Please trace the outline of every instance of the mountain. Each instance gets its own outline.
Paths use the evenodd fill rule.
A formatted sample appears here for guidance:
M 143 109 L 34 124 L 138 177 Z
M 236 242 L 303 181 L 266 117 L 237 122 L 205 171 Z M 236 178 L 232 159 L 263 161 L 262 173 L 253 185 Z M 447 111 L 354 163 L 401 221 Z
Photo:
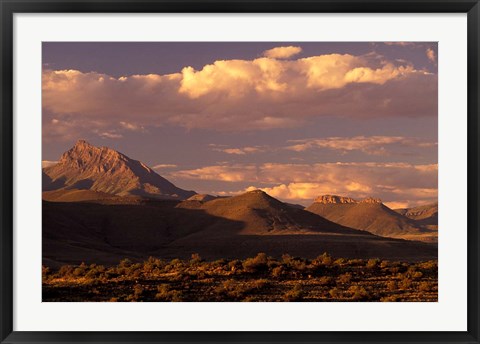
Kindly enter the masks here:
M 83 140 L 79 140 L 72 148 L 63 154 L 58 162 L 52 166 L 44 168 L 42 173 L 43 191 L 62 190 L 88 190 L 101 193 L 120 196 L 137 196 L 151 198 L 183 200 L 194 195 L 195 192 L 181 189 L 156 173 L 142 162 L 130 158 L 125 155 L 107 147 L 96 147 Z
M 379 199 L 369 198 L 359 201 L 355 200 L 351 198 L 331 195 L 325 195 L 317 198 L 306 210 L 324 217 L 329 220 L 348 227 L 365 230 L 377 235 L 400 238 L 429 241 L 436 240 L 436 233 L 431 231 L 427 228 L 413 220 L 385 206 Z
M 81 263 L 114 264 L 126 257 L 135 260 L 145 259 L 152 256 L 168 259 L 177 258 L 188 259 L 192 253 L 199 253 L 203 258 L 211 260 L 225 258 L 233 259 L 251 257 L 262 251 L 277 258 L 287 253 L 293 256 L 313 258 L 326 251 L 337 257 L 354 258 L 375 258 L 401 260 L 414 260 L 436 259 L 437 245 L 380 237 L 364 231 L 348 228 L 325 219 L 315 214 L 289 206 L 260 191 L 253 191 L 240 195 L 227 198 L 219 198 L 205 202 L 187 200 L 183 201 L 144 199 L 138 202 L 123 202 L 124 197 L 78 202 L 43 202 L 43 251 L 44 263 L 48 266 L 57 266 L 67 263 Z
M 272 197 L 260 190 L 253 190 L 240 195 L 227 198 L 219 198 L 203 203 L 196 203 L 196 209 L 201 210 L 211 215 L 222 218 L 243 223 L 244 225 L 242 229 L 239 233 L 244 234 L 264 234 L 291 233 L 295 234 L 309 232 L 321 232 L 347 234 L 359 234 L 366 235 L 367 233 L 350 229 L 327 220 L 321 217 L 301 209 L 295 208 Z M 186 208 L 193 209 L 192 205 L 188 200 L 177 205 L 177 208 Z
M 427 205 L 410 208 L 398 209 L 393 209 L 398 213 L 407 217 L 414 220 L 423 225 L 434 226 L 438 226 L 438 203 L 433 203 Z

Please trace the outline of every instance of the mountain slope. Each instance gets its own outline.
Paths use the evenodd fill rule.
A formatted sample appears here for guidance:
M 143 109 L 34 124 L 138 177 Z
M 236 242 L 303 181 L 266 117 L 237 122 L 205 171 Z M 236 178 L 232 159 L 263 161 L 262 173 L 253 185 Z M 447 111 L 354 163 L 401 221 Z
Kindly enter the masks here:
M 79 140 L 71 149 L 64 153 L 57 164 L 43 169 L 43 190 L 48 191 L 62 189 L 71 189 L 88 190 L 121 196 L 137 196 L 153 198 L 184 199 L 193 196 L 195 192 L 181 189 L 156 173 L 146 165 L 136 160 L 131 159 L 123 154 L 106 147 L 96 147 L 83 140 Z
M 326 195 L 318 197 L 306 210 L 324 217 L 329 220 L 349 227 L 368 231 L 377 235 L 392 237 L 408 238 L 410 239 L 418 234 L 417 240 L 424 240 L 419 236 L 429 233 L 428 229 L 424 228 L 413 220 L 406 217 L 394 211 L 382 204 L 380 200 L 368 198 L 362 201 L 357 201 L 350 198 L 336 196 Z
M 438 225 L 438 203 L 433 203 L 427 205 L 410 208 L 400 209 L 395 209 L 396 212 L 418 222 L 423 225 L 429 225 L 433 226 Z
M 203 210 L 210 215 L 244 223 L 241 234 L 269 234 L 286 233 L 299 234 L 307 232 L 324 232 L 346 234 L 355 234 L 368 235 L 368 233 L 344 227 L 304 210 L 295 208 L 278 200 L 259 190 L 255 190 L 233 197 L 216 199 L 203 203 L 197 203 L 193 204 L 188 201 L 180 203 L 177 207 L 192 209 L 194 204 L 197 209 Z

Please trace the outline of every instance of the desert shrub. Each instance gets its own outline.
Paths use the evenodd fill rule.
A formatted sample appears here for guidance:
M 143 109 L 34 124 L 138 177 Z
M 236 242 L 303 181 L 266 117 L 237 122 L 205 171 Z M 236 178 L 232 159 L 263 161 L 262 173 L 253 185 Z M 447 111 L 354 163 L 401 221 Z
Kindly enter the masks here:
M 329 293 L 330 297 L 336 299 L 341 297 L 341 293 L 340 289 L 339 289 L 335 287 L 333 288 L 329 291 Z
M 390 262 L 386 260 L 382 260 L 384 261 L 381 261 L 379 267 L 380 265 L 380 268 L 384 269 L 389 267 L 390 266 Z
M 281 263 L 282 263 L 288 266 L 293 258 L 291 255 L 287 254 L 283 254 L 281 258 Z
M 256 257 L 252 258 L 247 258 L 243 263 L 243 267 L 246 272 L 253 273 L 265 270 L 267 267 L 267 255 L 264 253 L 258 253 Z
M 386 285 L 387 290 L 392 291 L 396 291 L 398 288 L 397 282 L 393 280 L 391 280 L 387 282 Z
M 296 284 L 292 289 L 286 292 L 283 296 L 283 300 L 288 302 L 299 301 L 304 297 L 304 293 L 300 284 Z
M 87 270 L 87 266 L 86 264 L 82 262 L 78 267 L 73 270 L 73 276 L 78 277 L 84 276 L 85 275 Z
M 285 270 L 283 266 L 282 267 L 281 265 L 274 268 L 273 268 L 271 273 L 272 277 L 277 278 L 278 278 L 285 274 Z
M 396 295 L 390 295 L 388 296 L 387 296 L 380 298 L 380 301 L 383 302 L 397 302 L 399 299 L 400 298 Z
M 165 264 L 164 263 L 163 261 L 157 258 L 153 257 L 149 257 L 143 264 L 143 272 L 148 273 L 158 273 L 160 272 L 159 269 L 163 268 Z
M 43 266 L 42 267 L 42 279 L 45 280 L 46 280 L 48 276 L 50 273 L 50 268 Z
M 193 253 L 191 256 L 191 258 L 190 263 L 193 264 L 198 264 L 202 262 L 202 260 L 201 256 L 197 253 Z
M 63 277 L 67 277 L 73 275 L 73 272 L 75 268 L 71 265 L 65 265 L 61 266 L 58 272 L 58 275 Z
M 144 288 L 140 284 L 136 284 L 133 289 L 134 290 L 134 294 L 136 297 L 140 297 L 143 293 L 144 292 Z
M 366 289 L 360 286 L 354 285 L 349 288 L 348 291 L 351 295 L 351 297 L 352 299 L 357 301 L 361 300 L 365 300 L 369 298 L 369 294 Z
M 407 277 L 404 277 L 398 284 L 398 285 L 400 288 L 405 290 L 410 288 L 412 285 L 412 280 Z
M 238 299 L 242 298 L 246 293 L 250 292 L 254 288 L 244 283 L 240 282 L 236 282 L 236 281 L 232 279 L 228 279 L 221 284 L 215 288 L 216 293 L 228 296 L 229 298 Z
M 434 270 L 438 269 L 438 262 L 434 260 L 430 261 L 428 261 L 417 264 L 417 266 L 421 269 L 430 270 Z
M 157 294 L 155 295 L 155 299 L 159 301 L 166 301 L 179 302 L 183 300 L 183 296 L 181 292 L 181 291 L 171 289 L 169 285 L 165 284 L 162 284 L 157 287 Z
M 305 261 L 301 259 L 291 259 L 288 265 L 293 270 L 299 271 L 302 272 L 306 270 L 307 270 L 307 265 Z
M 348 261 L 347 259 L 343 258 L 339 258 L 337 259 L 332 263 L 335 265 L 340 266 L 347 265 Z
M 330 285 L 332 285 L 334 282 L 335 281 L 333 277 L 327 276 L 323 276 L 318 279 L 318 283 L 323 286 Z
M 252 287 L 255 289 L 260 289 L 264 288 L 269 285 L 269 281 L 266 279 L 258 279 L 252 282 Z
M 379 260 L 377 259 L 370 259 L 367 261 L 366 268 L 367 268 L 371 269 L 376 268 L 379 263 Z
M 315 259 L 314 260 L 314 264 L 319 265 L 329 266 L 332 265 L 333 261 L 333 258 L 326 252 L 325 252 L 321 255 L 320 255 Z
M 119 267 L 124 268 L 128 268 L 132 265 L 132 261 L 130 259 L 126 258 L 122 260 L 121 260 L 119 264 Z
M 349 259 L 347 263 L 350 266 L 362 266 L 364 265 L 364 261 L 361 259 Z
M 419 291 L 423 291 L 427 292 L 432 290 L 432 285 L 428 282 L 424 281 L 419 283 L 418 288 Z
M 350 273 L 344 273 L 346 274 L 339 275 L 336 281 L 341 284 L 345 284 L 349 283 L 352 279 L 352 274 Z

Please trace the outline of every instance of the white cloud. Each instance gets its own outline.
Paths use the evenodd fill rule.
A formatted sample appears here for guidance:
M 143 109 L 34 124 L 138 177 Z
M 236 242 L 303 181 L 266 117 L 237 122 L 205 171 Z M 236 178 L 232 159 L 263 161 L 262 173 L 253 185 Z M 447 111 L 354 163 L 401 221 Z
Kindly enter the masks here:
M 436 146 L 436 142 L 431 142 L 423 141 L 417 138 L 397 136 L 357 136 L 353 137 L 331 137 L 315 139 L 293 140 L 287 141 L 293 144 L 286 147 L 286 149 L 300 152 L 312 149 L 325 148 L 344 152 L 357 151 L 372 155 L 388 155 L 389 153 L 388 149 L 395 146 L 401 146 L 423 148 Z
M 263 56 L 270 58 L 279 59 L 286 59 L 298 54 L 302 51 L 302 47 L 290 46 L 285 46 L 281 47 L 278 47 L 267 50 L 263 52 Z
M 101 138 L 110 139 L 118 139 L 123 138 L 123 135 L 112 131 L 106 131 L 104 132 L 99 132 L 98 134 Z
M 161 75 L 154 74 L 125 76 L 118 78 L 95 72 L 85 73 L 75 70 L 44 70 L 42 80 L 42 99 L 45 124 L 51 126 L 44 132 L 52 139 L 88 132 L 94 129 L 104 132 L 113 128 L 118 132 L 125 130 L 140 130 L 148 126 L 177 125 L 189 128 L 206 128 L 225 131 L 264 130 L 297 127 L 305 124 L 314 118 L 334 115 L 355 117 L 420 116 L 432 116 L 437 114 L 437 76 L 417 70 L 410 64 L 375 58 L 369 55 L 329 54 L 290 60 L 282 60 L 266 57 L 249 60 L 218 60 L 198 70 L 187 66 L 177 73 Z M 65 123 L 74 119 L 74 124 Z
M 432 48 L 428 48 L 426 51 L 426 55 L 429 60 L 433 63 L 436 63 L 436 56 L 435 52 Z
M 211 145 L 213 151 L 224 152 L 222 153 L 237 155 L 244 155 L 254 153 L 266 152 L 266 148 L 265 147 L 255 146 L 250 146 L 235 148 L 230 148 L 223 146 L 218 146 L 214 144 Z
M 152 167 L 152 169 L 156 170 L 169 169 L 177 168 L 179 166 L 175 164 L 157 164 Z

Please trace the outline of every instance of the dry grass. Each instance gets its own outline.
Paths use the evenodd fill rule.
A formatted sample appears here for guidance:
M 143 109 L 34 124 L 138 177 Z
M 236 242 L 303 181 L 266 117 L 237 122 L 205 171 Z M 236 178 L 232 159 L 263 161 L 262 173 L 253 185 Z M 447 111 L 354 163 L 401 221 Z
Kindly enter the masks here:
M 285 255 L 278 260 L 261 253 L 254 257 L 243 260 L 231 260 L 203 261 L 199 255 L 192 255 L 192 259 L 184 260 L 174 259 L 169 261 L 153 258 L 141 263 L 123 260 L 117 266 L 88 265 L 84 264 L 73 266 L 66 265 L 57 270 L 43 267 L 43 301 L 87 301 L 128 302 L 231 301 L 285 301 L 289 302 L 332 301 L 370 302 L 375 301 L 391 302 L 406 301 L 437 301 L 438 296 L 437 275 L 437 261 L 414 263 L 391 261 L 333 258 L 326 253 L 312 260 Z

